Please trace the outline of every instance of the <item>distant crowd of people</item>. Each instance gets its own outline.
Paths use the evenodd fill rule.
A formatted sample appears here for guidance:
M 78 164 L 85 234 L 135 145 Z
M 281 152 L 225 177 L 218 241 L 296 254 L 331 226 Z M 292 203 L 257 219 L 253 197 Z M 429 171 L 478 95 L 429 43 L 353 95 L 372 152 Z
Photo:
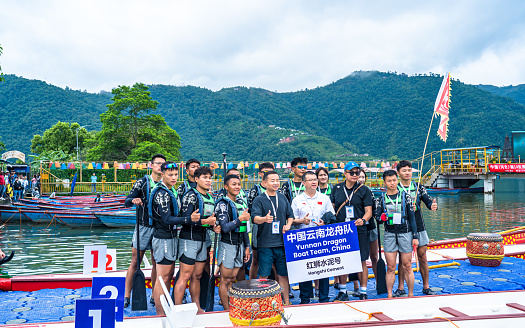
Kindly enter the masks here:
M 14 171 L 6 171 L 4 172 L 0 172 L 0 198 L 12 198 L 13 201 L 18 201 L 19 199 L 23 199 L 25 194 L 30 193 L 33 195 L 36 194 L 40 194 L 40 175 L 33 175 L 33 177 L 30 181 L 27 176 L 21 173 L 19 177 Z

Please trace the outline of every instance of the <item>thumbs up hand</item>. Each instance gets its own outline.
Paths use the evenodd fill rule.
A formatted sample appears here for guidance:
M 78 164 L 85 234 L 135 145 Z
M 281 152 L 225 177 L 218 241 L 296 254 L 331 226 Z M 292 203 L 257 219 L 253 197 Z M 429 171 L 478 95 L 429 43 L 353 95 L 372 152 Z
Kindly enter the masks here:
M 247 207 L 239 217 L 239 220 L 242 221 L 248 221 L 250 218 L 250 213 L 249 215 L 248 210 Z
M 195 222 L 199 221 L 200 217 L 199 211 L 198 209 L 192 213 L 191 215 L 191 219 L 194 223 Z
M 311 220 L 310 221 L 309 214 L 308 212 L 305 217 L 303 219 L 303 224 L 308 225 L 309 225 Z
M 267 223 L 272 223 L 273 221 L 273 216 L 271 215 L 271 211 L 268 211 L 268 213 L 265 217 Z
M 212 215 L 206 219 L 202 220 L 201 219 L 201 224 L 204 225 L 206 224 L 214 226 L 216 221 L 215 212 Z
M 434 199 L 432 204 L 431 206 L 431 210 L 433 211 L 437 211 L 438 207 L 436 200 L 437 199 Z

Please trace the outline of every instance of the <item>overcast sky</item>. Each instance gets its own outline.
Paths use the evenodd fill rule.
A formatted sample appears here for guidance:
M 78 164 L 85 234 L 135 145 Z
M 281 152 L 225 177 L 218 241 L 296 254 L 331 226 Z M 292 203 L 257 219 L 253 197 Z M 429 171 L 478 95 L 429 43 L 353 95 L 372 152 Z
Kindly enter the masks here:
M 0 62 L 4 73 L 42 80 L 55 85 L 96 92 L 139 82 L 150 84 L 195 85 L 215 90 L 239 85 L 257 87 L 284 92 L 325 85 L 344 77 L 357 70 L 397 71 L 409 74 L 433 72 L 443 74 L 450 71 L 453 78 L 472 84 L 514 85 L 525 83 L 525 1 L 278 1 L 268 0 L 218 1 L 182 0 L 160 1 L 132 1 L 96 0 L 84 1 L 0 0 L 0 43 L 4 49 Z

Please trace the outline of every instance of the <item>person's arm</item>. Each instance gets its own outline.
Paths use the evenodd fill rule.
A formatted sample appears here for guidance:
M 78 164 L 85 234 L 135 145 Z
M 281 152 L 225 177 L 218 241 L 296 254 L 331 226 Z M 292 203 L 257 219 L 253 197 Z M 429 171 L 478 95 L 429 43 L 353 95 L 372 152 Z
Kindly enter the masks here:
M 198 213 L 197 196 L 193 193 L 187 193 L 182 200 L 181 206 L 180 217 L 184 218 L 184 222 L 190 222 L 189 225 L 197 225 L 200 221 L 200 213 Z M 198 218 L 195 216 L 198 215 Z M 189 221 L 187 221 L 189 217 Z
M 270 211 L 267 212 L 269 213 L 263 213 L 263 208 L 261 199 L 258 196 L 254 201 L 252 208 L 252 212 L 251 216 L 253 219 L 253 223 L 258 224 L 271 223 L 273 220 L 273 216 L 272 216 Z
M 156 207 L 159 214 L 163 222 L 169 225 L 173 225 L 173 226 L 181 224 L 191 224 L 191 217 L 180 217 L 172 216 L 171 207 L 171 198 L 167 192 L 163 190 L 159 190 L 155 195 L 153 202 L 153 206 Z
M 125 207 L 131 207 L 134 205 L 142 205 L 142 200 L 140 197 L 143 187 L 143 183 L 144 183 L 143 179 L 138 179 L 133 185 L 133 186 L 130 192 L 126 198 L 124 203 Z
M 405 195 L 405 203 L 406 201 L 405 209 L 406 209 L 410 227 L 410 229 L 412 233 L 414 239 L 418 239 L 417 226 L 411 197 L 409 195 Z
M 437 211 L 438 206 L 436 202 L 436 199 L 429 196 L 427 191 L 425 187 L 421 185 L 419 187 L 420 199 L 424 202 L 428 209 L 433 211 Z
M 246 231 L 242 233 L 243 243 L 244 243 L 244 247 L 249 250 L 250 248 L 250 246 L 249 233 Z
M 295 217 L 294 218 L 294 213 L 291 208 L 290 203 L 287 202 L 286 205 L 286 212 L 287 222 L 285 226 L 283 228 L 283 233 L 284 233 L 290 230 L 291 226 L 294 221 Z
M 292 201 L 292 205 L 291 206 L 294 218 L 298 218 L 293 220 L 293 224 L 295 225 L 299 225 L 303 223 L 304 223 L 304 219 L 302 219 L 300 214 L 301 214 L 297 204 L 298 204 L 297 198 L 296 198 Z
M 228 208 L 229 206 L 226 202 L 222 201 L 221 201 L 216 208 L 216 215 L 219 221 L 219 223 L 222 232 L 227 233 L 234 230 L 241 225 L 241 223 L 239 219 L 232 221 L 229 220 L 228 212 Z M 232 211 L 234 210 L 233 208 Z

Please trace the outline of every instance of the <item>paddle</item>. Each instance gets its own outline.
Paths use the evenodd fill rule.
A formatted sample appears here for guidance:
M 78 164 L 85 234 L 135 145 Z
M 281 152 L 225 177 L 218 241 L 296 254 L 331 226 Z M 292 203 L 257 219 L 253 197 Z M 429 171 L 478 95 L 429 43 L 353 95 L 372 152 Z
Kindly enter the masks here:
M 213 249 L 212 264 L 212 268 L 211 268 L 209 281 L 207 299 L 205 312 L 209 312 L 213 311 L 214 306 L 215 284 L 215 270 L 216 252 L 218 235 L 219 234 L 215 233 L 214 240 Z
M 10 255 L 0 260 L 0 265 L 4 264 L 8 262 L 14 257 L 14 253 L 16 252 L 12 251 Z
M 147 301 L 145 281 L 145 277 L 143 273 L 140 268 L 141 261 L 140 252 L 140 244 L 139 235 L 140 237 L 139 228 L 139 212 L 137 207 L 136 216 L 136 222 L 137 234 L 136 238 L 137 252 L 137 268 L 133 276 L 133 281 L 131 299 L 132 311 L 140 311 L 147 310 Z
M 382 257 L 380 235 L 380 228 L 378 225 L 377 229 L 378 233 L 379 256 L 379 258 L 377 263 L 377 267 L 376 288 L 378 294 L 383 294 L 388 292 L 388 290 L 386 284 L 386 270 L 385 263 Z

